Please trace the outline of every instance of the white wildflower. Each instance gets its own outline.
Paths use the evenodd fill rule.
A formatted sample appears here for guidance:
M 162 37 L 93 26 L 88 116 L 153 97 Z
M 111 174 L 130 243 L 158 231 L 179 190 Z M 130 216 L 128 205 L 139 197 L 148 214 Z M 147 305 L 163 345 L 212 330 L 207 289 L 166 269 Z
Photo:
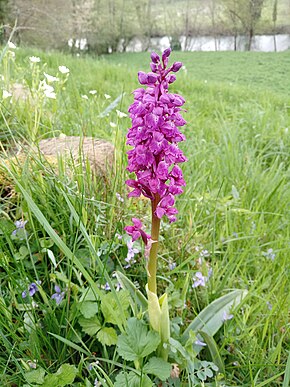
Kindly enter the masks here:
M 44 92 L 45 96 L 48 98 L 52 99 L 56 99 L 56 93 L 52 91 L 45 89 Z
M 44 72 L 44 75 L 48 82 L 55 82 L 59 81 L 59 78 L 55 77 Z
M 16 49 L 17 48 L 15 44 L 13 42 L 9 41 L 8 44 L 7 43 L 9 49 Z
M 97 94 L 97 90 L 91 90 L 88 92 L 92 95 L 93 95 Z
M 124 198 L 118 193 L 116 193 L 116 197 L 120 202 L 124 202 Z
M 106 99 L 110 99 L 112 97 L 110 95 L 106 94 L 104 94 L 104 95 Z
M 40 58 L 35 56 L 30 56 L 32 57 L 29 57 L 30 62 L 33 63 L 38 63 L 42 60 Z
M 87 100 L 88 100 L 88 96 L 86 95 L 81 95 L 81 98 Z
M 117 124 L 113 122 L 110 122 L 109 125 L 113 128 L 117 127 Z
M 63 74 L 68 74 L 70 72 L 69 68 L 66 68 L 68 67 L 61 65 L 63 66 L 60 66 L 58 67 L 59 71 Z
M 127 114 L 116 109 L 117 116 L 120 118 L 128 117 L 127 116 Z
M 13 95 L 11 93 L 4 89 L 3 92 L 3 96 L 2 94 L 3 98 L 4 99 L 11 97 Z

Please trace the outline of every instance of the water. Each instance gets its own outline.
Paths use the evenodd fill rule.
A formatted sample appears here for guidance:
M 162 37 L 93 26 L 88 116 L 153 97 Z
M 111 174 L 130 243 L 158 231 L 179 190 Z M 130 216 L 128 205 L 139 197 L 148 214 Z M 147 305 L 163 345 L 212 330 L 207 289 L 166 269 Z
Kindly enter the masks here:
M 179 39 L 180 46 L 182 51 L 234 51 L 236 46 L 236 50 L 241 51 L 247 50 L 248 44 L 248 36 L 239 36 L 235 39 L 233 36 L 213 37 L 208 36 L 190 37 L 187 40 L 185 36 L 181 36 Z M 285 51 L 290 49 L 290 34 L 281 34 L 277 35 L 258 35 L 253 37 L 251 47 L 251 51 L 271 52 L 278 51 Z M 127 46 L 125 52 L 140 52 L 148 50 L 158 50 L 162 51 L 171 45 L 171 38 L 167 36 L 163 36 L 165 37 L 151 38 L 150 42 L 137 38 L 133 38 Z M 69 38 L 68 44 L 70 48 L 74 47 L 82 51 L 88 50 L 88 43 L 86 38 L 82 38 L 74 40 Z M 122 51 L 122 46 L 124 42 L 121 40 L 119 44 L 119 51 Z M 108 53 L 112 53 L 112 49 L 109 46 Z
M 233 51 L 235 48 L 235 40 L 233 36 L 225 36 L 216 38 L 208 36 L 190 37 L 186 40 L 186 36 L 181 36 L 179 40 L 182 51 Z M 271 52 L 278 51 L 284 51 L 290 49 L 290 34 L 280 34 L 278 35 L 260 35 L 254 36 L 252 40 L 251 51 Z M 159 38 L 150 38 L 150 44 L 138 38 L 133 38 L 126 48 L 126 52 L 140 52 L 146 50 L 149 45 L 149 49 L 163 50 L 170 46 L 171 37 L 166 36 Z M 236 40 L 236 49 L 239 51 L 246 51 L 248 44 L 248 36 L 238 36 Z M 275 39 L 276 41 L 276 51 L 275 48 Z

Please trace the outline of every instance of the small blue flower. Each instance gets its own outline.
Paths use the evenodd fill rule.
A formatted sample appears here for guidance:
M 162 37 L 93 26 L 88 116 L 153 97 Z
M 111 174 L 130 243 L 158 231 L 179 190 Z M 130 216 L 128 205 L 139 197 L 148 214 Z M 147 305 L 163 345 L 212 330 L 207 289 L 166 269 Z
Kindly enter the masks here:
M 107 283 L 103 286 L 104 290 L 108 291 L 111 290 L 110 286 L 108 282 L 105 282 Z
M 195 276 L 193 278 L 194 282 L 192 286 L 194 288 L 198 287 L 199 286 L 203 286 L 203 287 L 205 286 L 207 281 L 208 281 L 208 279 L 205 275 L 204 277 L 201 272 L 196 272 Z
M 131 240 L 130 239 L 127 243 L 128 252 L 126 257 L 125 260 L 128 264 L 124 267 L 127 268 L 128 268 L 132 265 L 130 264 L 133 264 L 137 261 L 134 258 L 135 254 L 138 254 L 139 252 L 139 250 L 138 249 L 133 247 L 133 241 Z
M 205 257 L 209 257 L 210 255 L 209 251 L 205 249 L 204 249 L 200 252 L 200 256 L 201 258 Z
M 207 344 L 198 339 L 197 339 L 194 344 L 201 346 L 206 346 Z
M 25 226 L 28 221 L 27 220 L 23 221 L 25 220 L 18 220 L 14 222 L 16 229 L 12 231 L 11 235 L 16 237 L 18 233 L 18 230 L 25 230 Z M 22 240 L 25 238 L 23 237 L 18 238 L 21 240 Z M 22 234 L 23 236 L 23 233 Z
M 117 292 L 121 290 L 122 289 L 122 285 L 119 281 L 116 285 L 116 290 Z
M 268 300 L 266 303 L 269 310 L 272 310 L 273 306 L 272 305 Z
M 266 251 L 268 252 L 262 252 L 262 255 L 267 258 L 273 261 L 275 259 L 276 255 L 276 254 L 272 248 L 270 248 Z
M 170 270 L 174 270 L 176 267 L 176 263 L 174 262 L 170 262 L 172 263 L 168 263 L 170 264 L 168 265 Z
M 230 320 L 235 316 L 232 314 L 228 314 L 227 311 L 223 311 L 223 316 L 222 318 L 223 322 L 228 321 L 226 320 Z
M 56 294 L 55 292 L 51 297 L 51 299 L 55 299 L 57 305 L 59 305 L 63 299 L 65 295 L 65 292 L 60 290 L 62 289 L 57 285 L 55 285 L 55 290 Z
M 41 281 L 36 281 L 36 283 L 32 282 L 28 287 L 28 293 L 30 297 L 33 297 L 38 290 L 37 284 L 40 285 L 41 283 Z M 27 291 L 23 291 L 22 294 L 22 298 L 26 298 L 27 294 Z

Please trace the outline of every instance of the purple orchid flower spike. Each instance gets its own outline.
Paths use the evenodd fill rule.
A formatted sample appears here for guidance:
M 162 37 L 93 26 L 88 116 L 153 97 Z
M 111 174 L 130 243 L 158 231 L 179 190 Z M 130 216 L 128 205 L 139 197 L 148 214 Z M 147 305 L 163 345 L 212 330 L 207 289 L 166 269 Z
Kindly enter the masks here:
M 151 200 L 152 218 L 151 237 L 142 230 L 142 222 L 136 218 L 132 219 L 134 225 L 125 227 L 126 232 L 131 235 L 133 242 L 141 236 L 146 246 L 145 255 L 147 260 L 148 288 L 151 292 L 156 293 L 156 275 L 158 242 L 161 217 L 166 216 L 170 223 L 176 221 L 175 196 L 181 194 L 186 184 L 181 169 L 177 164 L 181 164 L 187 160 L 182 151 L 178 148 L 179 143 L 185 140 L 184 134 L 178 129 L 187 123 L 181 115 L 185 101 L 182 96 L 169 92 L 169 87 L 176 79 L 176 74 L 182 66 L 182 62 L 176 62 L 169 66 L 169 58 L 172 50 L 168 47 L 160 56 L 152 51 L 150 64 L 151 72 L 146 73 L 141 70 L 138 74 L 139 83 L 145 88 L 138 88 L 133 92 L 134 101 L 128 109 L 133 126 L 127 132 L 127 145 L 133 147 L 127 152 L 128 158 L 128 171 L 135 174 L 135 178 L 128 179 L 126 183 L 130 190 L 129 197 L 138 197 L 142 195 Z
M 175 201 L 172 195 L 178 195 L 182 193 L 185 185 L 181 170 L 176 164 L 186 161 L 186 158 L 178 147 L 178 143 L 185 140 L 185 136 L 177 129 L 187 123 L 180 114 L 185 100 L 180 95 L 169 93 L 168 86 L 175 81 L 176 77 L 171 72 L 177 73 L 182 66 L 182 62 L 176 62 L 168 68 L 168 62 L 171 51 L 169 47 L 163 52 L 161 61 L 158 54 L 151 52 L 151 73 L 138 72 L 138 78 L 141 85 L 147 85 L 146 89 L 138 89 L 134 91 L 134 102 L 129 108 L 132 125 L 127 134 L 127 144 L 134 147 L 128 151 L 128 172 L 135 172 L 136 178 L 127 180 L 126 184 L 133 189 L 128 196 L 140 196 L 141 194 L 155 202 L 154 215 L 160 218 L 166 215 L 171 223 L 175 221 L 177 212 L 174 208 Z

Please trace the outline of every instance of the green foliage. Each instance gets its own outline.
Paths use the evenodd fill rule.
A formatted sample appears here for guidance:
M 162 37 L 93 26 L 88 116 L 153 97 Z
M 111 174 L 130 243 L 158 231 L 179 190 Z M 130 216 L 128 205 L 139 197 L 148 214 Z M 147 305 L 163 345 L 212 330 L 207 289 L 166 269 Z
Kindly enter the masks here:
M 122 325 L 120 325 L 119 305 L 116 299 L 112 293 L 107 293 L 109 294 L 104 295 L 101 300 L 101 306 L 102 312 L 106 321 L 106 322 L 111 323 L 117 325 L 122 329 Z M 118 300 L 121 305 L 123 312 L 127 314 L 127 310 L 129 306 L 129 302 L 128 293 L 125 291 L 120 291 L 118 295 Z
M 36 387 L 36 386 L 49 387 L 53 386 L 58 387 L 64 387 L 72 384 L 77 374 L 77 370 L 75 366 L 67 364 L 63 364 L 54 374 L 47 374 L 45 377 L 45 370 L 41 368 L 35 369 L 37 370 L 30 371 L 25 374 L 25 378 L 27 382 Z
M 52 385 L 66 382 L 56 373 L 62 364 L 78 368 L 77 379 L 68 383 L 81 387 L 94 385 L 95 378 L 107 385 L 133 383 L 153 385 L 163 382 L 171 386 L 208 383 L 232 385 L 279 386 L 288 382 L 289 290 L 289 149 L 289 78 L 287 74 L 288 53 L 174 53 L 174 60 L 184 61 L 187 70 L 182 71 L 173 91 L 181 92 L 187 100 L 187 119 L 185 153 L 189 159 L 184 168 L 187 185 L 185 193 L 178 199 L 179 221 L 169 226 L 163 222 L 159 264 L 159 294 L 168 293 L 171 323 L 171 338 L 168 344 L 169 362 L 178 364 L 178 378 L 167 378 L 170 366 L 155 355 L 159 339 L 146 325 L 147 302 L 144 293 L 146 270 L 142 251 L 134 256 L 135 263 L 125 269 L 128 250 L 123 228 L 140 211 L 145 225 L 149 224 L 149 208 L 146 200 L 127 201 L 125 187 L 125 135 L 130 122 L 128 117 L 119 117 L 115 109 L 125 112 L 132 99 L 130 92 L 137 86 L 137 70 L 148 70 L 148 54 L 113 55 L 95 60 L 20 49 L 15 51 L 15 60 L 6 50 L 1 65 L 1 87 L 11 93 L 13 83 L 23 82 L 31 97 L 25 100 L 9 97 L 1 101 L 1 141 L 0 191 L 0 384 L 4 386 L 44 383 Z M 68 135 L 85 135 L 105 138 L 115 143 L 117 172 L 104 180 L 92 176 L 89 168 L 85 170 L 71 165 L 67 171 L 61 159 L 55 166 L 34 152 L 28 159 L 9 157 L 17 142 L 31 143 L 33 133 L 36 142 L 45 137 L 57 136 L 61 133 Z M 71 74 L 65 84 L 65 89 L 55 86 L 56 100 L 30 98 L 40 92 L 39 84 L 44 78 L 43 72 L 58 76 L 58 65 L 68 65 Z M 223 305 L 234 318 L 223 322 L 224 308 L 215 306 L 228 295 L 233 302 L 236 294 L 242 308 L 236 308 L 227 301 Z M 191 287 L 197 270 L 207 277 L 206 286 Z M 29 284 L 41 281 L 34 296 L 22 298 L 22 291 L 28 291 Z M 33 55 L 40 55 L 42 62 L 35 66 L 33 79 L 28 57 Z M 59 304 L 51 297 L 57 285 L 64 294 Z M 132 333 L 126 326 L 130 316 L 135 316 Z M 24 228 L 16 229 L 15 220 L 28 221 Z M 195 345 L 198 338 L 207 344 L 202 351 Z M 110 105 L 124 92 L 117 106 Z M 71 367 L 68 379 L 76 372 Z M 118 201 L 116 193 L 120 194 L 124 201 Z M 108 116 L 100 117 L 107 108 Z M 144 340 L 140 347 L 140 333 Z M 119 292 L 119 281 L 124 287 Z M 98 94 L 89 94 L 94 88 Z
M 184 342 L 188 338 L 190 331 L 196 332 L 200 331 L 204 331 L 208 335 L 213 337 L 223 324 L 223 313 L 229 314 L 231 309 L 232 308 L 240 303 L 247 293 L 248 292 L 240 290 L 236 290 L 214 301 L 201 311 L 195 318 L 188 326 L 184 332 L 181 339 Z
M 160 338 L 157 332 L 149 331 L 147 327 L 144 322 L 134 317 L 128 320 L 126 332 L 122 334 L 118 337 L 117 348 L 120 355 L 124 360 L 133 361 L 139 361 L 154 352 L 157 348 L 160 342 Z
M 151 374 L 158 377 L 161 380 L 165 380 L 169 378 L 171 371 L 171 365 L 167 362 L 160 358 L 155 357 L 151 357 L 148 362 L 149 363 L 146 363 L 142 371 L 147 374 Z
M 152 387 L 153 385 L 151 381 L 146 374 L 141 377 L 133 372 L 125 373 L 127 372 L 122 372 L 118 374 L 116 378 L 116 382 L 114 383 L 114 387 L 122 387 L 126 386 L 131 387 Z
M 80 317 L 78 321 L 81 326 L 83 331 L 89 335 L 92 336 L 96 334 L 101 328 L 102 325 L 97 317 L 98 316 L 94 316 L 90 318 L 88 318 Z

